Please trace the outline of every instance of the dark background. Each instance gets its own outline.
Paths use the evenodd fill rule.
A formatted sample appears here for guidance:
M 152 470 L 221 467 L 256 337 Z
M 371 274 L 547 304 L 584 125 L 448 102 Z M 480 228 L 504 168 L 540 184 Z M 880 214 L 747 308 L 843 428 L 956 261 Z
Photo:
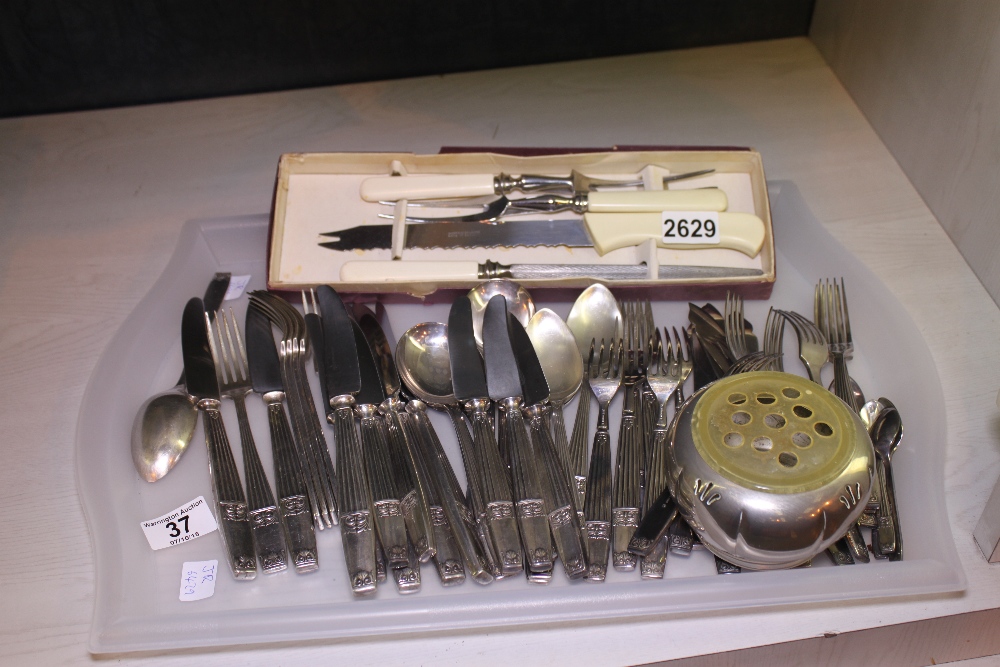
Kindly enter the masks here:
M 373 0 L 0 0 L 0 117 L 119 106 L 513 66 L 806 35 L 815 0 L 663 0 L 659 2 L 636 0 L 502 0 L 427 0 L 423 2 Z

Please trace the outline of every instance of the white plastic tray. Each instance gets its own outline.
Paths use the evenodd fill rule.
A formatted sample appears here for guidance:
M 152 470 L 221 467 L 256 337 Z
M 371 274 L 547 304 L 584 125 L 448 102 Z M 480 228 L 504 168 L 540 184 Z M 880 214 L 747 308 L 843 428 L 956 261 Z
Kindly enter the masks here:
M 763 327 L 768 303 L 810 315 L 814 283 L 824 277 L 845 276 L 856 349 L 851 371 L 869 396 L 890 396 L 901 411 L 907 431 L 893 462 L 905 545 L 905 560 L 837 568 L 819 556 L 811 568 L 719 576 L 707 551 L 668 559 L 666 580 L 642 581 L 637 574 L 610 573 L 604 585 L 567 581 L 558 570 L 550 586 L 532 585 L 521 579 L 481 587 L 470 581 L 452 590 L 440 587 L 432 566 L 423 567 L 423 591 L 400 597 L 390 581 L 372 599 L 352 600 L 336 528 L 319 534 L 320 571 L 302 577 L 291 571 L 238 583 L 223 570 L 213 597 L 195 603 L 178 601 L 182 562 L 222 558 L 221 539 L 215 534 L 155 552 L 148 547 L 139 525 L 201 495 L 212 498 L 200 425 L 191 449 L 167 478 L 150 485 L 133 471 L 128 439 L 135 411 L 147 396 L 172 386 L 181 370 L 180 319 L 187 298 L 201 293 L 215 270 L 252 275 L 251 289 L 264 285 L 267 216 L 188 223 L 165 273 L 119 331 L 97 365 L 82 404 L 77 433 L 78 486 L 92 533 L 97 573 L 96 602 L 89 647 L 95 653 L 170 649 L 514 625 L 706 612 L 733 609 L 948 593 L 965 589 L 965 580 L 946 518 L 943 488 L 946 431 L 942 392 L 927 345 L 901 305 L 880 282 L 821 227 L 791 183 L 772 183 L 771 197 L 778 250 L 778 279 L 770 302 L 747 302 L 747 318 Z M 420 321 L 447 321 L 448 303 L 389 305 L 392 330 L 397 335 Z M 272 469 L 266 421 L 259 399 L 247 400 L 265 469 Z M 680 326 L 686 321 L 687 303 L 657 302 L 654 311 L 658 325 Z M 456 464 L 460 461 L 449 421 L 435 414 L 438 431 Z M 786 328 L 786 370 L 802 373 L 790 327 Z M 546 302 L 541 292 L 536 299 L 565 317 L 572 301 Z M 235 415 L 230 401 L 225 406 L 231 441 L 238 443 Z M 242 322 L 246 297 L 230 302 Z M 567 407 L 567 423 L 572 424 L 576 402 Z

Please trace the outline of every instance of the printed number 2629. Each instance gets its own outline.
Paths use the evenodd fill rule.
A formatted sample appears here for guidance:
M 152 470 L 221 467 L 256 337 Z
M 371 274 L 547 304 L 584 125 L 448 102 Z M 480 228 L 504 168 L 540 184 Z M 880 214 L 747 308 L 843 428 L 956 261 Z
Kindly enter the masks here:
M 710 239 L 714 239 L 716 235 L 717 229 L 715 221 L 710 219 L 703 220 L 699 219 L 680 219 L 666 218 L 663 223 L 663 234 L 664 238 L 672 238 L 693 239 L 697 238 Z

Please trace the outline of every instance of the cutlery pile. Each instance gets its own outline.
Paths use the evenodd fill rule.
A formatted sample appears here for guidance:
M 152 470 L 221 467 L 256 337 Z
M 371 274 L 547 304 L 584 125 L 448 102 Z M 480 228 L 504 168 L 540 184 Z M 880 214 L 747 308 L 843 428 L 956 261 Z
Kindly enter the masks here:
M 204 420 L 213 494 L 230 571 L 240 580 L 293 567 L 300 575 L 319 569 L 316 532 L 339 526 L 349 584 L 355 596 L 371 595 L 390 575 L 401 595 L 421 590 L 421 564 L 433 561 L 440 583 L 450 587 L 470 577 L 479 584 L 524 576 L 531 583 L 548 584 L 559 568 L 568 579 L 605 582 L 609 559 L 615 571 L 638 571 L 645 580 L 665 577 L 668 554 L 684 555 L 700 547 L 705 529 L 680 510 L 671 453 L 690 375 L 696 395 L 717 380 L 760 371 L 782 371 L 782 327 L 787 320 L 794 328 L 809 379 L 819 382 L 822 365 L 833 358 L 835 393 L 855 412 L 871 418 L 868 426 L 878 454 L 872 502 L 828 554 L 836 565 L 866 561 L 869 551 L 859 527 L 870 527 L 874 557 L 899 561 L 903 549 L 889 460 L 903 430 L 891 401 L 860 402 L 845 371 L 853 350 L 843 281 L 817 285 L 815 324 L 794 312 L 771 309 L 761 342 L 744 316 L 742 299 L 730 294 L 722 314 L 710 304 L 689 304 L 689 322 L 679 329 L 655 322 L 650 301 L 618 301 L 601 285 L 584 291 L 566 323 L 548 309 L 535 313 L 528 295 L 494 280 L 454 300 L 447 323 L 421 323 L 396 340 L 380 313 L 358 304 L 347 305 L 328 285 L 303 294 L 303 313 L 273 293 L 251 292 L 243 334 L 231 312 L 210 316 L 200 298 L 189 301 L 181 321 L 186 385 Z M 267 411 L 274 470 L 262 466 L 244 404 L 248 393 L 260 394 Z M 427 413 L 428 407 L 446 412 L 455 430 L 467 486 L 463 489 Z M 237 406 L 244 473 L 242 482 L 219 409 L 223 396 Z M 567 437 L 561 406 L 581 390 L 571 439 Z M 613 457 L 609 410 L 615 397 L 622 395 L 620 425 Z M 497 190 L 540 188 L 524 178 L 496 181 Z M 315 373 L 329 432 L 322 427 L 310 384 Z M 716 556 L 719 573 L 739 572 L 742 568 Z M 599 407 L 590 448 L 591 392 Z M 514 317 L 526 298 L 529 325 Z M 705 502 L 714 497 L 707 487 L 693 490 Z M 785 420 L 773 413 L 771 426 L 779 429 Z M 830 340 L 827 357 L 816 352 Z

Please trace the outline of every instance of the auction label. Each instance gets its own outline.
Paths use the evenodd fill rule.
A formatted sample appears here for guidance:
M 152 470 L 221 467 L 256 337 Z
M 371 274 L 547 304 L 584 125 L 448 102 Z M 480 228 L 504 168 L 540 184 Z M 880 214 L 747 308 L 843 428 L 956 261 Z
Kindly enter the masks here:
M 142 529 L 152 549 L 157 550 L 188 542 L 217 530 L 218 526 L 216 521 L 204 498 L 200 496 L 188 503 L 158 518 L 141 522 Z
M 214 560 L 183 563 L 179 597 L 180 601 L 195 601 L 211 597 L 214 593 L 218 561 Z
M 237 299 L 242 295 L 251 279 L 252 275 L 242 275 L 238 276 L 231 276 L 227 291 L 224 297 L 224 301 L 228 301 Z
M 719 225 L 719 213 L 710 211 L 663 211 L 662 216 L 662 241 L 674 245 L 678 244 L 687 245 L 709 245 L 720 244 L 721 236 Z

